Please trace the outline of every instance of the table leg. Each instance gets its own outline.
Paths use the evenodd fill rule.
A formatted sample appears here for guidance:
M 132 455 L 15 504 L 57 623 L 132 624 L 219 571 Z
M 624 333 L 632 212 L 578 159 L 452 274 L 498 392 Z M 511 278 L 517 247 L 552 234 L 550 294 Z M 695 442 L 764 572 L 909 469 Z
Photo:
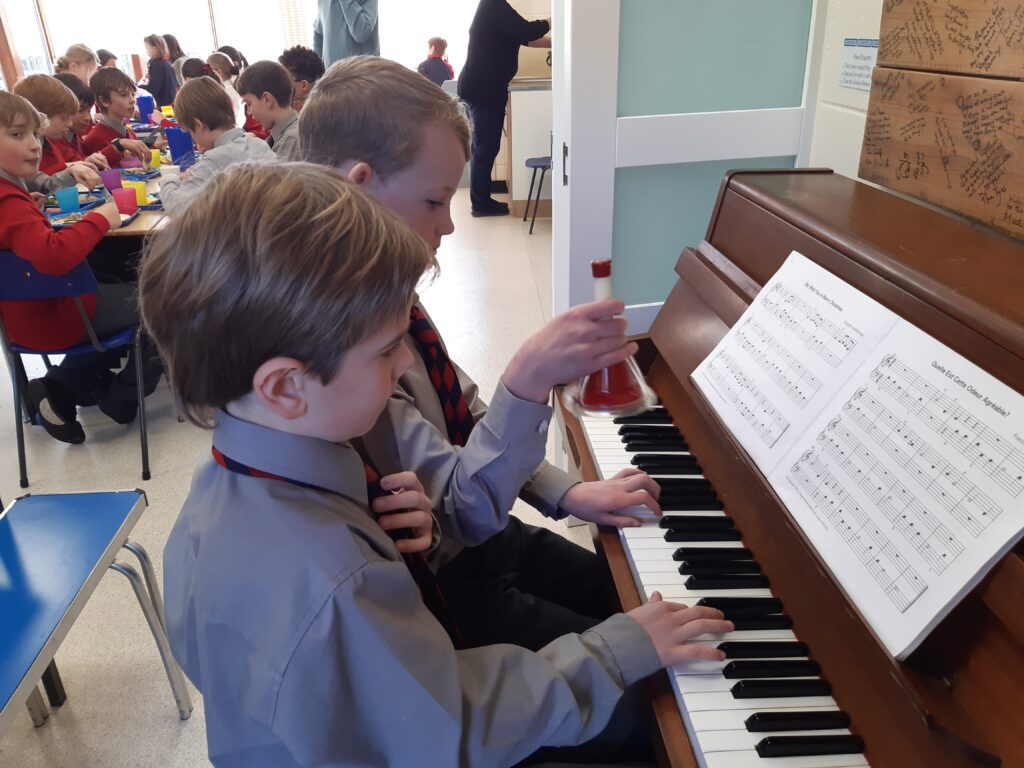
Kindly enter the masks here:
M 49 712 L 45 702 L 39 690 L 38 686 L 34 686 L 32 691 L 26 703 L 29 712 L 34 726 L 38 728 L 45 724 L 49 716 Z
M 50 706 L 56 708 L 61 706 L 66 702 L 67 696 L 54 659 L 52 660 L 42 675 L 42 681 Z

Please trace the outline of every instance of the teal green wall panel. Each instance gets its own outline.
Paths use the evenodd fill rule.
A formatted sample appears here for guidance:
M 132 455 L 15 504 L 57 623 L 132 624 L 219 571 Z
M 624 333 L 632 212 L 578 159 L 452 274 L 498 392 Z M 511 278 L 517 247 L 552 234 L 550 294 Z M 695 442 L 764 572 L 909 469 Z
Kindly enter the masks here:
M 613 228 L 613 283 L 616 296 L 628 305 L 664 301 L 676 280 L 674 268 L 679 255 L 685 246 L 696 246 L 704 237 L 721 180 L 728 170 L 740 168 L 793 168 L 795 157 L 773 157 L 617 169 L 615 184 L 615 206 Z
M 618 99 L 618 116 L 630 116 L 789 107 L 800 106 L 801 102 L 812 0 L 621 0 Z

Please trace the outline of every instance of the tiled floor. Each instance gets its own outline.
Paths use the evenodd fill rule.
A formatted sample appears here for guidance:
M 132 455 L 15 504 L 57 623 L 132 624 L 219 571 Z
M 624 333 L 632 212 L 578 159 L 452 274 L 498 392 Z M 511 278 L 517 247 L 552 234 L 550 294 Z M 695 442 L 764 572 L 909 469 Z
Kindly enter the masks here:
M 98 587 L 56 656 L 70 700 L 41 728 L 35 729 L 24 711 L 0 739 L 0 768 L 102 768 L 118 766 L 207 766 L 202 701 L 191 687 L 196 707 L 190 720 L 179 721 L 159 656 L 128 583 L 117 574 L 108 573 Z M 443 269 L 437 280 L 423 291 L 424 302 L 442 332 L 453 357 L 480 383 L 483 392 L 491 392 L 513 350 L 551 315 L 551 222 L 539 219 L 533 236 L 527 234 L 528 225 L 514 218 L 471 219 L 467 196 L 462 190 L 453 206 L 457 232 L 446 240 L 438 255 Z M 195 426 L 176 421 L 167 389 L 162 386 L 148 402 L 153 479 L 142 483 L 136 429 L 113 424 L 93 407 L 80 413 L 89 440 L 82 446 L 70 446 L 51 440 L 39 427 L 26 430 L 31 493 L 144 487 L 150 504 L 132 536 L 149 550 L 159 572 L 162 547 L 186 494 L 194 467 L 209 451 L 209 437 Z M 0 378 L 0 495 L 7 502 L 24 492 L 18 487 L 9 380 L 5 370 Z M 582 542 L 589 538 L 586 527 L 568 529 L 560 522 L 549 525 Z M 515 511 L 533 522 L 540 522 L 538 515 L 520 503 Z

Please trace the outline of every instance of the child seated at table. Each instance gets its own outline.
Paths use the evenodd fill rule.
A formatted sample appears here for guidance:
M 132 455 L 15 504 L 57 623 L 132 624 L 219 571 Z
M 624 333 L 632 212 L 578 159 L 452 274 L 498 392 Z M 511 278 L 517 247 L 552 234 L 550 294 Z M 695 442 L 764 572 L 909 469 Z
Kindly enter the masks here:
M 171 214 L 179 213 L 209 180 L 232 164 L 243 162 L 268 162 L 276 160 L 276 156 L 263 140 L 248 135 L 240 128 L 235 127 L 235 118 L 231 102 L 221 85 L 208 76 L 187 81 L 179 90 L 174 103 L 175 116 L 182 128 L 191 133 L 196 144 L 204 153 L 190 169 L 180 176 L 167 175 L 161 180 L 160 194 L 164 209 Z
M 352 441 L 372 426 L 413 357 L 403 341 L 416 282 L 436 264 L 425 242 L 333 170 L 297 163 L 236 166 L 210 182 L 203 204 L 190 206 L 151 241 L 139 282 L 144 319 L 166 359 L 176 397 L 194 423 L 213 428 L 212 455 L 195 471 L 191 490 L 164 549 L 166 623 L 173 653 L 204 698 L 209 758 L 215 766 L 294 768 L 301 765 L 512 765 L 545 745 L 574 744 L 602 732 L 625 687 L 663 667 L 693 659 L 722 659 L 720 650 L 688 641 L 704 633 L 732 630 L 717 610 L 652 601 L 627 615 L 617 614 L 586 633 L 561 637 L 538 653 L 507 645 L 458 651 L 425 602 L 430 582 L 414 580 L 414 555 L 430 544 L 430 504 L 411 470 L 375 479 Z M 564 372 L 565 326 L 554 322 L 529 340 L 503 374 L 508 420 L 487 414 L 471 439 L 494 446 L 494 456 L 452 481 L 526 475 L 545 447 L 550 387 Z M 571 313 L 589 329 L 603 328 L 614 301 Z M 614 336 L 578 340 L 594 357 L 607 341 L 625 355 L 626 339 Z M 414 538 L 394 542 L 387 531 L 406 527 Z
M 26 181 L 36 178 L 41 151 L 39 135 L 44 122 L 36 109 L 21 96 L 0 91 L 0 258 L 12 258 L 9 252 L 31 263 L 40 272 L 60 275 L 80 265 L 109 230 L 119 228 L 121 220 L 115 204 L 106 203 L 85 213 L 80 221 L 57 232 L 27 191 Z M 54 438 L 67 443 L 82 443 L 86 436 L 76 414 L 76 400 L 92 393 L 105 414 L 122 423 L 128 410 L 134 415 L 136 405 L 134 357 L 129 358 L 127 369 L 118 379 L 109 376 L 110 355 L 95 353 L 65 357 L 61 363 L 49 369 L 44 377 L 29 382 L 27 394 L 47 431 Z M 89 341 L 87 333 L 74 299 L 70 298 L 0 302 L 0 312 L 11 342 L 43 351 L 54 351 Z M 134 284 L 99 284 L 96 294 L 82 295 L 82 305 L 100 337 L 138 322 Z M 155 387 L 160 371 L 158 358 L 146 363 L 147 394 Z
M 104 67 L 97 70 L 89 80 L 99 114 L 98 120 L 83 139 L 83 150 L 90 155 L 111 146 L 119 153 L 121 159 L 132 155 L 145 162 L 151 154 L 149 149 L 126 124 L 136 111 L 135 97 L 136 85 L 125 73 L 116 68 Z M 118 163 L 111 163 L 112 167 L 116 167 Z
M 64 136 L 52 142 L 59 147 L 62 155 L 75 159 L 87 159 L 105 168 L 116 167 L 120 163 L 121 155 L 114 147 L 109 145 L 96 153 L 85 153 L 83 138 L 94 125 L 92 111 L 95 104 L 95 98 L 90 88 L 79 78 L 69 73 L 59 73 L 53 76 L 73 93 L 78 102 L 78 109 L 71 117 L 69 129 Z
M 102 155 L 90 156 L 90 161 L 76 154 L 67 142 L 66 135 L 71 126 L 73 117 L 79 109 L 79 104 L 71 90 L 58 80 L 48 75 L 37 74 L 25 77 L 15 84 L 13 92 L 29 101 L 47 119 L 42 134 L 42 155 L 39 168 L 43 173 L 53 176 L 65 170 L 74 163 L 83 163 L 95 171 L 108 166 Z
M 266 139 L 267 144 L 281 160 L 299 160 L 298 125 L 298 115 L 292 107 L 293 82 L 288 72 L 280 63 L 269 61 L 258 61 L 243 70 L 237 79 L 235 86 L 249 113 L 269 134 Z
M 285 50 L 277 60 L 289 71 L 294 87 L 292 106 L 297 112 L 301 110 L 312 89 L 316 83 L 325 73 L 325 66 L 321 57 L 313 49 L 303 46 L 295 46 Z

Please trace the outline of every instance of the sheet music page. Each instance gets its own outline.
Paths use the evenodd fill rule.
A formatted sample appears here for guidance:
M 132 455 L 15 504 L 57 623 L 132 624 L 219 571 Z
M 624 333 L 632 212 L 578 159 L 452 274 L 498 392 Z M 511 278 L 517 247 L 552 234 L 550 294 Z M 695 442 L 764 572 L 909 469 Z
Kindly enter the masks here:
M 768 479 L 883 644 L 898 658 L 904 658 L 1020 537 L 1024 523 L 1024 397 L 912 325 L 901 319 L 818 416 Z
M 794 250 L 710 356 L 693 372 L 692 379 L 765 475 L 769 475 L 822 408 L 897 322 L 899 317 Z

